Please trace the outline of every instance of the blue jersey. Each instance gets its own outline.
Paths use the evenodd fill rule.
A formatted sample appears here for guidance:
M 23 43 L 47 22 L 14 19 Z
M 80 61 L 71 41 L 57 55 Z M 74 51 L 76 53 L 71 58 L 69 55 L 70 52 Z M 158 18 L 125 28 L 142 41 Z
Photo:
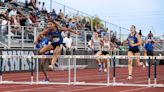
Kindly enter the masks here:
M 48 45 L 49 40 L 47 39 L 49 38 L 42 38 L 41 44 L 40 42 L 41 48 L 42 48 L 47 45 Z
M 54 31 L 50 29 L 50 31 L 48 33 L 49 38 L 51 35 L 52 37 L 52 43 L 64 44 L 63 43 L 63 38 L 61 34 L 61 33 L 57 27 L 56 31 Z
M 47 38 L 41 38 L 43 39 L 39 42 L 41 43 L 36 44 L 36 48 L 40 49 L 49 44 L 49 39 Z M 50 52 L 48 51 L 44 53 L 46 54 L 44 55 L 49 55 Z
M 150 42 L 145 44 L 145 48 L 147 52 L 153 52 L 153 44 Z
M 135 44 L 138 43 L 138 40 L 136 36 L 136 32 L 133 36 L 129 35 L 128 39 L 128 43 L 129 49 L 137 49 L 139 47 L 137 46 L 132 47 L 131 44 Z

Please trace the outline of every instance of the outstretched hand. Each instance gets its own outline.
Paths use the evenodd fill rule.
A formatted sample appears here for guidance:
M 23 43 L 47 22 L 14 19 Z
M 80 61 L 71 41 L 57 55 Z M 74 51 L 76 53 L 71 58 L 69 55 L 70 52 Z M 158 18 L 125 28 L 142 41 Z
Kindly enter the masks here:
M 34 46 L 35 45 L 39 43 L 36 41 L 33 42 Z
M 76 32 L 77 35 L 81 35 L 81 33 L 80 32 Z

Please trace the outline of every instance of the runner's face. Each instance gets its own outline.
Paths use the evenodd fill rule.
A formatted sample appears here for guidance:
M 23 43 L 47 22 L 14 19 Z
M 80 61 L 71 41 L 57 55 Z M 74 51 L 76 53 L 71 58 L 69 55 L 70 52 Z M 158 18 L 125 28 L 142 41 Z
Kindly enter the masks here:
M 135 31 L 135 27 L 132 25 L 130 29 L 130 30 L 133 34 Z
M 95 32 L 94 34 L 94 38 L 98 38 L 98 33 Z
M 106 36 L 108 35 L 104 36 L 104 40 L 107 41 L 108 41 L 108 36 Z
M 47 28 L 48 27 L 49 28 L 53 28 L 54 26 L 54 25 L 52 22 L 48 22 Z

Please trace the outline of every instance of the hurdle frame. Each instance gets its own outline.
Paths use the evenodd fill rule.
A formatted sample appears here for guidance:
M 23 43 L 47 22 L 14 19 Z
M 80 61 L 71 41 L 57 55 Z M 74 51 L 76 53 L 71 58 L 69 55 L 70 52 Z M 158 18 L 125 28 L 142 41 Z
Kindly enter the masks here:
M 93 85 L 106 86 L 131 86 L 148 87 L 164 87 L 164 84 L 159 84 L 157 83 L 156 72 L 156 60 L 161 59 L 163 60 L 164 58 L 164 56 L 146 56 L 148 57 L 142 56 L 129 56 L 131 57 L 127 56 L 120 55 L 110 56 L 101 56 L 97 57 L 93 55 L 60 55 L 60 58 L 68 58 L 69 60 L 68 78 L 68 82 L 40 82 L 38 81 L 39 77 L 38 72 L 39 74 L 39 72 L 38 68 L 39 69 L 38 65 L 39 63 L 38 59 L 41 58 L 52 58 L 52 56 L 38 55 L 31 55 L 33 56 L 27 55 L 20 55 L 22 56 L 14 55 L 0 55 L 1 61 L 2 64 L 2 59 L 5 58 L 17 57 L 22 58 L 36 58 L 37 65 L 36 66 L 36 80 L 34 81 L 32 77 L 34 76 L 31 77 L 31 82 L 25 82 L 27 81 L 21 82 L 7 81 L 3 81 L 2 78 L 3 76 L 2 75 L 0 76 L 1 80 L 0 79 L 0 84 L 48 84 L 53 85 L 51 84 L 62 85 L 90 85 L 95 86 Z M 155 74 L 154 75 L 154 83 L 152 84 L 148 82 L 147 84 L 133 84 L 123 83 L 119 83 L 115 82 L 116 80 L 116 78 L 114 78 L 113 83 L 110 82 L 110 80 L 109 73 L 110 75 L 109 68 L 110 70 L 109 66 L 109 62 L 106 64 L 108 65 L 107 72 L 107 80 L 106 78 L 107 82 L 105 83 L 90 83 L 82 82 L 78 82 L 76 78 L 77 77 L 76 72 L 77 72 L 76 67 L 76 61 L 77 63 L 76 59 L 98 59 L 96 58 L 107 59 L 117 59 L 115 58 L 123 59 L 127 59 L 131 58 L 134 59 L 138 58 L 143 59 L 155 59 L 154 70 Z M 75 80 L 71 81 L 71 76 L 70 61 L 72 57 L 74 64 L 74 74 L 73 79 Z M 115 77 L 115 74 L 113 74 L 114 76 Z M 1 67 L 0 67 L 1 69 L 3 68 Z M 32 73 L 31 75 L 33 75 Z M 148 80 L 149 82 L 149 79 Z

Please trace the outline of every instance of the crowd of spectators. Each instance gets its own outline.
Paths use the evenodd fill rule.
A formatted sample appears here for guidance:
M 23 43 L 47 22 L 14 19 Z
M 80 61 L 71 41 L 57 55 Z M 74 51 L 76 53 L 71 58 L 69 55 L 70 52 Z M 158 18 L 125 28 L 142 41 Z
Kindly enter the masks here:
M 52 10 L 52 12 L 48 12 L 45 6 L 45 2 L 36 2 L 36 0 L 30 0 L 30 2 L 27 1 L 29 0 L 25 0 L 25 2 L 17 2 L 17 0 L 6 0 L 2 1 L 2 0 L 0 2 L 0 10 L 1 8 L 0 17 L 0 24 L 4 26 L 1 26 L 1 30 L 7 30 L 5 26 L 9 24 L 9 25 L 13 25 L 12 28 L 13 29 L 12 32 L 15 33 L 15 32 L 19 33 L 20 29 L 20 26 L 37 27 L 44 27 L 48 21 L 48 20 L 52 20 L 57 21 L 63 26 L 78 30 L 82 29 L 85 30 L 91 30 L 90 20 L 88 22 L 84 16 L 83 18 L 79 16 L 71 17 L 65 14 L 64 13 L 60 8 L 60 13 L 56 13 L 55 9 Z
M 99 24 L 98 22 L 93 28 L 93 30 L 91 28 L 91 21 L 86 18 L 87 17 L 79 16 L 69 16 L 69 15 L 64 13 L 62 9 L 61 8 L 57 14 L 55 9 L 54 9 L 50 12 L 48 12 L 45 6 L 45 2 L 39 2 L 41 1 L 36 2 L 36 0 L 30 0 L 30 2 L 27 1 L 29 0 L 25 0 L 25 2 L 17 2 L 17 0 L 0 0 L 0 10 L 1 8 L 0 17 L 0 24 L 1 24 L 0 28 L 1 32 L 8 34 L 8 29 L 7 25 L 11 25 L 11 35 L 17 34 L 17 35 L 21 34 L 22 26 L 26 27 L 25 28 L 25 33 L 29 33 L 33 34 L 33 27 L 37 27 L 44 28 L 44 27 L 48 21 L 49 20 L 51 20 L 59 22 L 62 26 L 70 28 L 76 30 L 97 31 L 100 35 L 102 31 L 103 32 L 110 31 Z M 117 40 L 116 35 L 113 34 L 109 37 L 111 37 L 112 42 L 117 42 Z M 91 33 L 88 37 L 88 34 L 87 37 L 91 38 Z M 89 40 L 88 38 L 87 40 Z M 32 38 L 33 40 L 33 37 Z

